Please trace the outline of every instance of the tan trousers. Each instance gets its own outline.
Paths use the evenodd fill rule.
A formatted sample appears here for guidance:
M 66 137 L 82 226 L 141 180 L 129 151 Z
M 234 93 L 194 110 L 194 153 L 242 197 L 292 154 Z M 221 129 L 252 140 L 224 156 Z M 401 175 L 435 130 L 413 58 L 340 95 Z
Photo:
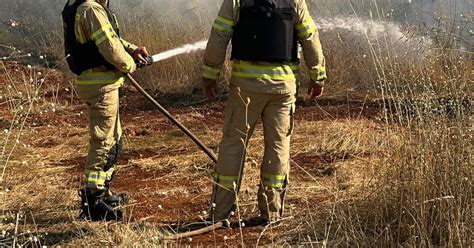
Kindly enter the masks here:
M 88 112 L 90 143 L 88 154 L 85 167 L 85 187 L 93 191 L 107 189 L 108 185 L 111 181 L 114 173 L 114 167 L 119 155 L 121 149 L 120 140 L 122 132 L 119 117 L 119 90 L 120 84 L 114 85 L 77 85 L 77 91 L 82 101 L 86 103 Z
M 219 147 L 219 155 L 214 174 L 215 184 L 211 201 L 213 202 L 212 217 L 216 220 L 222 220 L 228 218 L 236 203 L 236 195 L 239 191 L 245 157 L 245 147 L 252 134 L 257 121 L 261 118 L 263 124 L 265 148 L 261 169 L 261 181 L 258 193 L 258 204 L 262 217 L 272 221 L 279 219 L 283 212 L 283 203 L 286 187 L 288 183 L 290 138 L 292 133 L 295 98 L 294 94 L 261 94 L 248 92 L 232 86 L 225 112 L 225 117 L 223 129 L 223 137 Z

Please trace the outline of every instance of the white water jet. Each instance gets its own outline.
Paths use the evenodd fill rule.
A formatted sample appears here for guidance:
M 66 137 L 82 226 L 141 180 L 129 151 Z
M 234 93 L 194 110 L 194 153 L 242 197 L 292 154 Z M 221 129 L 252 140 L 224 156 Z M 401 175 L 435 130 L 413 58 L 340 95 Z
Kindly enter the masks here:
M 402 46 L 405 49 L 419 50 L 420 47 L 427 48 L 432 44 L 431 39 L 414 35 L 409 35 L 404 32 L 399 24 L 387 21 L 379 21 L 355 18 L 353 17 L 338 17 L 334 18 L 320 19 L 316 21 L 317 27 L 321 30 L 328 31 L 341 30 L 345 30 L 361 38 L 365 36 L 371 40 L 375 40 L 384 36 L 390 39 L 394 45 Z M 206 40 L 202 40 L 197 42 L 185 45 L 166 51 L 156 54 L 151 57 L 153 63 L 173 57 L 178 55 L 190 53 L 205 49 L 208 41 Z
M 338 30 L 346 30 L 355 34 L 364 36 L 365 34 L 371 41 L 384 36 L 396 43 L 417 43 L 425 46 L 429 46 L 433 43 L 430 39 L 422 36 L 411 35 L 404 32 L 399 24 L 387 21 L 379 21 L 349 17 L 341 17 L 337 18 L 320 19 L 315 23 L 320 30 L 329 31 L 340 29 Z
M 431 38 L 419 35 L 408 26 L 403 26 L 398 23 L 390 21 L 378 21 L 370 19 L 366 19 L 353 17 L 337 17 L 335 18 L 323 18 L 316 21 L 316 25 L 322 32 L 326 32 L 322 36 L 323 38 L 326 34 L 330 35 L 335 33 L 341 36 L 346 40 L 351 41 L 359 52 L 366 53 L 369 45 L 375 47 L 380 51 L 392 50 L 396 56 L 400 56 L 409 57 L 415 59 L 423 59 L 428 55 L 433 44 Z
M 180 47 L 156 54 L 151 57 L 153 63 L 154 62 L 155 62 L 167 59 L 178 55 L 190 53 L 201 50 L 205 49 L 208 41 L 206 40 L 201 40 L 201 41 L 191 44 L 187 44 Z

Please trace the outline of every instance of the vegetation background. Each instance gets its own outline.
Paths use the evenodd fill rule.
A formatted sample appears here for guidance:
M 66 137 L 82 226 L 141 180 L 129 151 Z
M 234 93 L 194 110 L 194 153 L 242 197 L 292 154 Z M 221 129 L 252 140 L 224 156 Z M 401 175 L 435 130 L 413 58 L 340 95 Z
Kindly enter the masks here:
M 292 244 L 326 246 L 430 246 L 471 247 L 473 239 L 472 95 L 473 89 L 473 2 L 468 0 L 363 0 L 355 1 L 307 0 L 320 31 L 329 71 L 327 94 L 316 106 L 301 106 L 297 132 L 294 138 L 292 161 L 300 184 L 292 189 L 289 200 L 294 220 L 288 222 L 293 231 L 277 232 L 265 244 Z M 78 104 L 72 91 L 71 76 L 66 72 L 63 60 L 61 11 L 65 0 L 2 0 L 0 11 L 0 52 L 2 75 L 0 82 L 0 106 L 2 110 L 2 153 L 0 159 L 3 170 L 1 181 L 0 245 L 77 244 L 106 245 L 160 244 L 162 233 L 159 229 L 133 221 L 115 226 L 90 224 L 74 221 L 74 190 L 80 183 L 65 187 L 59 183 L 51 185 L 45 178 L 52 175 L 63 181 L 69 171 L 59 171 L 57 163 L 74 156 L 67 150 L 77 146 L 85 152 L 85 140 L 68 135 L 64 140 L 53 140 L 56 145 L 53 150 L 42 150 L 38 143 L 50 142 L 37 136 L 46 134 L 31 117 L 50 111 L 74 120 Z M 206 39 L 221 2 L 217 0 L 143 0 L 131 1 L 117 0 L 110 3 L 120 19 L 124 38 L 136 44 L 147 46 L 150 52 L 154 53 Z M 201 95 L 195 94 L 199 84 L 202 52 L 173 57 L 137 73 L 137 78 L 158 96 L 180 95 L 167 102 L 172 106 L 181 104 L 189 105 Z M 198 164 L 211 171 L 204 158 L 194 155 L 195 151 L 179 158 L 129 161 L 128 166 L 157 170 L 166 164 L 182 164 L 175 170 L 190 178 L 200 174 L 189 169 Z M 128 142 L 129 149 L 155 147 L 162 141 L 171 149 L 181 149 L 185 146 L 182 138 L 155 135 L 147 138 L 131 137 Z M 252 206 L 252 191 L 258 180 L 258 165 L 248 167 L 242 203 Z M 214 147 L 218 141 L 218 126 L 209 125 L 205 130 L 195 130 Z M 191 106 L 191 114 L 180 117 L 189 124 L 196 125 L 195 119 L 208 113 L 205 107 Z M 249 149 L 251 165 L 258 159 L 263 146 L 254 144 L 262 139 L 258 134 Z M 85 124 L 75 123 L 65 128 L 76 130 L 79 137 L 85 136 Z M 46 195 L 30 190 L 32 183 L 40 188 L 48 186 Z M 13 67 L 9 65 L 12 60 L 34 67 Z M 224 93 L 229 72 L 227 66 L 222 88 Z M 56 201 L 42 203 L 42 197 L 50 198 L 56 195 Z M 36 179 L 29 178 L 32 169 L 28 165 L 35 166 Z M 306 74 L 302 73 L 300 80 L 304 89 Z M 364 112 L 367 108 L 378 110 L 369 115 Z M 43 160 L 31 155 L 34 148 Z M 243 235 L 234 242 L 244 245 Z M 56 149 L 64 149 L 63 154 L 55 154 Z M 131 107 L 131 111 L 148 110 Z M 208 191 L 199 193 L 207 198 Z M 45 69 L 57 66 L 59 70 Z

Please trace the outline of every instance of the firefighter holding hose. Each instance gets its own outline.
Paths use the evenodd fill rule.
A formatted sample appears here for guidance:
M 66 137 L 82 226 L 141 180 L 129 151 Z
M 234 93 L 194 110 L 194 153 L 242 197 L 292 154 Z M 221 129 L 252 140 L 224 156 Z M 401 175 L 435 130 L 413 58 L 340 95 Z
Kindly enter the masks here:
M 136 69 L 136 61 L 146 62 L 148 54 L 144 47 L 140 48 L 120 38 L 119 27 L 115 16 L 108 8 L 109 4 L 107 0 L 69 0 L 62 12 L 64 23 L 65 46 L 69 68 L 77 75 L 76 90 L 81 99 L 87 105 L 90 137 L 88 154 L 85 167 L 85 187 L 78 192 L 81 197 L 81 218 L 92 220 L 118 220 L 122 218 L 122 210 L 121 206 L 127 202 L 128 198 L 125 194 L 118 194 L 110 191 L 110 185 L 115 173 L 114 166 L 118 160 L 121 150 L 121 137 L 122 133 L 119 116 L 119 88 L 124 84 L 124 73 L 133 73 Z
M 211 201 L 212 206 L 210 218 L 214 221 L 226 220 L 235 209 L 236 199 L 240 186 L 245 158 L 246 143 L 252 134 L 257 121 L 261 118 L 263 125 L 265 146 L 260 176 L 261 180 L 258 192 L 258 204 L 261 215 L 256 221 L 261 224 L 267 224 L 280 220 L 283 213 L 285 192 L 289 181 L 289 161 L 290 139 L 292 134 L 297 90 L 297 80 L 299 56 L 298 43 L 301 47 L 310 77 L 309 92 L 311 100 L 323 94 L 324 81 L 327 77 L 324 58 L 317 28 L 308 10 L 305 0 L 224 0 L 213 26 L 205 54 L 203 69 L 203 89 L 210 100 L 214 99 L 217 89 L 216 83 L 225 60 L 228 44 L 232 39 L 232 77 L 230 83 L 230 95 L 226 106 L 222 140 L 219 146 L 218 161 L 213 174 L 214 180 L 213 195 Z

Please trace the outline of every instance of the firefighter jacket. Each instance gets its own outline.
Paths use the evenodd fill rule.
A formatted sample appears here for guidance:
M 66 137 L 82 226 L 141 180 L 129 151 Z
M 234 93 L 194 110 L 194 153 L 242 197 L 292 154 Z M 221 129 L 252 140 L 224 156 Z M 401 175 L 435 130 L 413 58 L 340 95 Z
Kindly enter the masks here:
M 295 93 L 297 89 L 296 79 L 298 74 L 299 68 L 298 62 L 271 62 L 238 60 L 234 59 L 232 67 L 232 75 L 231 84 L 235 86 L 254 93 L 273 94 L 280 94 Z M 239 20 L 240 0 L 224 0 L 224 1 L 212 27 L 211 34 L 207 46 L 204 58 L 203 70 L 203 77 L 208 79 L 217 80 L 225 61 L 227 48 L 229 43 L 233 36 L 234 28 Z M 307 66 L 312 84 L 318 84 L 327 78 L 326 74 L 325 61 L 316 25 L 311 17 L 308 9 L 305 0 L 294 0 L 295 16 L 295 29 L 298 41 L 302 48 L 305 62 Z
M 138 47 L 120 38 L 114 29 L 106 11 L 101 4 L 105 4 L 103 0 L 88 0 L 79 6 L 76 13 L 76 19 L 74 28 L 77 41 L 81 44 L 88 42 L 93 41 L 98 48 L 99 52 L 109 64 L 115 67 L 115 69 L 109 69 L 105 66 L 101 66 L 84 71 L 77 78 L 77 85 L 96 85 L 100 84 L 105 85 L 113 84 L 119 86 L 123 84 L 124 80 L 123 74 L 128 73 L 134 70 L 136 65 L 130 54 Z M 115 22 L 117 20 L 114 15 Z M 73 0 L 69 2 L 72 4 Z M 115 25 L 118 26 L 117 22 Z

